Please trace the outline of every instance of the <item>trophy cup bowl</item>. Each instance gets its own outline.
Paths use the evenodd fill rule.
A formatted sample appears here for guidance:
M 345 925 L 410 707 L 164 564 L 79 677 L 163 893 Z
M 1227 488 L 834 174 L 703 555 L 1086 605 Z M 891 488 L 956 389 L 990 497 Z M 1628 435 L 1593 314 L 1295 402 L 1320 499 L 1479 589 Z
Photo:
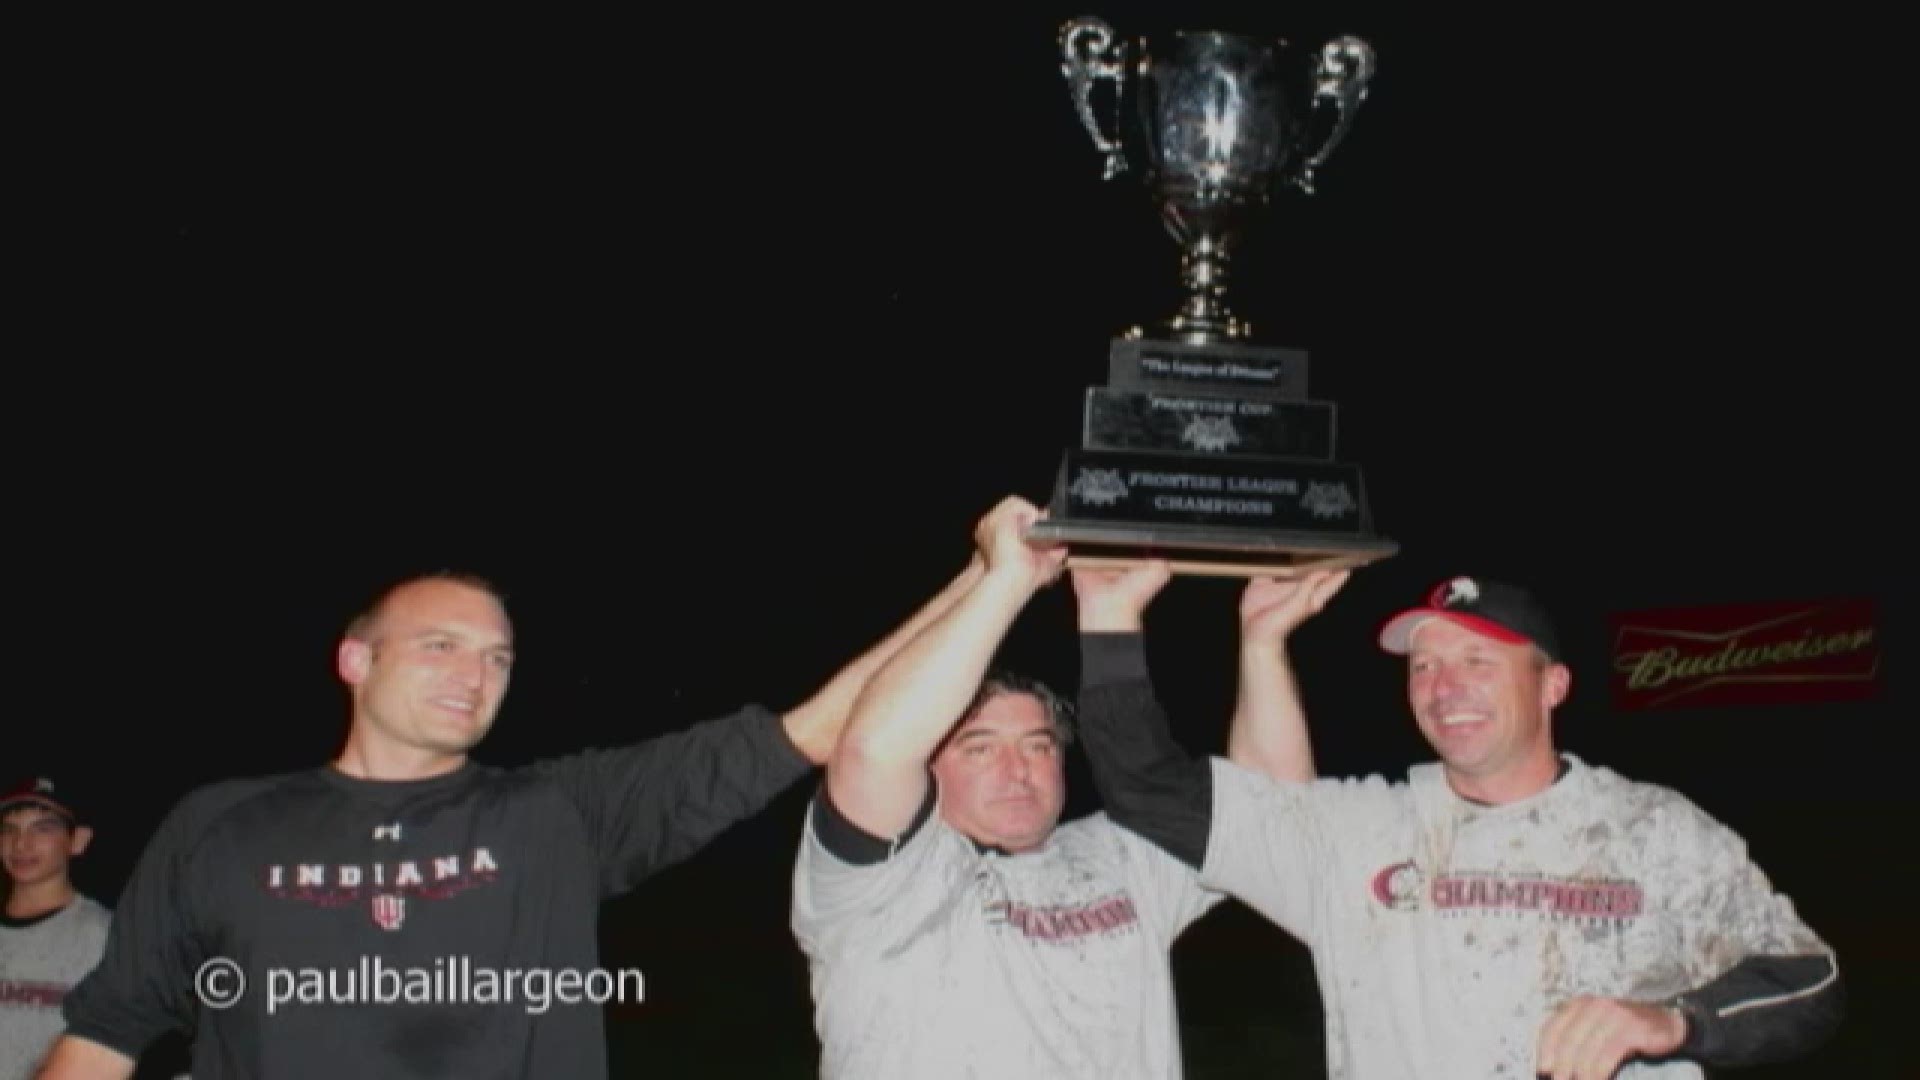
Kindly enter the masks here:
M 1311 100 L 1303 110 L 1285 79 L 1282 48 L 1247 35 L 1217 31 L 1178 31 L 1168 37 L 1163 48 L 1119 42 L 1107 22 L 1091 16 L 1070 20 L 1061 30 L 1062 66 L 1079 118 L 1106 159 L 1106 179 L 1128 170 L 1129 148 L 1146 162 L 1144 179 L 1169 234 L 1181 248 L 1181 276 L 1187 295 L 1177 313 L 1145 330 L 1136 326 L 1128 334 L 1199 343 L 1247 341 L 1250 328 L 1225 302 L 1232 250 L 1251 221 L 1266 210 L 1275 192 L 1291 185 L 1311 195 L 1316 171 L 1342 140 L 1367 92 L 1376 65 L 1371 47 L 1355 36 L 1329 40 L 1318 53 Z M 1100 81 L 1113 82 L 1109 123 L 1103 125 L 1093 104 Z M 1332 126 L 1309 153 L 1307 143 L 1327 109 L 1332 109 Z

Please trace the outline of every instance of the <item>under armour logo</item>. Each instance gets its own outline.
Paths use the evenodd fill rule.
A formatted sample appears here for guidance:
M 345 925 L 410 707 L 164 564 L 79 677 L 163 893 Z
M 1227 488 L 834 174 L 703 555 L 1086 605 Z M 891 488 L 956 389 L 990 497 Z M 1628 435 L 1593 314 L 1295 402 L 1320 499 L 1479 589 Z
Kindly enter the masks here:
M 372 837 L 375 841 L 384 840 L 400 841 L 401 837 L 401 825 L 397 823 L 377 826 L 373 829 Z

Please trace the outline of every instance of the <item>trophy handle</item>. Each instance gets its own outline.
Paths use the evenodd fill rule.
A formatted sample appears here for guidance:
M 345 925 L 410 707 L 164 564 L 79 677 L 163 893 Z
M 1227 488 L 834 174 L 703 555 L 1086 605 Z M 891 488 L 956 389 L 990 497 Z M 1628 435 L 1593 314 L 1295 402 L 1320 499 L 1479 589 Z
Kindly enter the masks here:
M 1363 39 L 1348 34 L 1327 42 L 1321 49 L 1314 75 L 1313 109 L 1317 114 L 1323 105 L 1330 103 L 1336 112 L 1334 126 L 1319 149 L 1306 158 L 1294 182 L 1305 192 L 1313 194 L 1313 171 L 1323 164 L 1345 136 L 1359 107 L 1365 100 L 1375 69 L 1375 53 Z
M 1104 179 L 1109 179 L 1128 168 L 1120 141 L 1119 121 L 1120 102 L 1124 73 L 1126 46 L 1115 43 L 1112 28 L 1098 17 L 1086 16 L 1073 19 L 1063 25 L 1060 37 L 1063 55 L 1062 71 L 1067 80 L 1079 118 L 1099 151 L 1105 155 Z M 1093 85 L 1102 78 L 1114 81 L 1114 136 L 1109 138 L 1099 123 L 1092 106 Z

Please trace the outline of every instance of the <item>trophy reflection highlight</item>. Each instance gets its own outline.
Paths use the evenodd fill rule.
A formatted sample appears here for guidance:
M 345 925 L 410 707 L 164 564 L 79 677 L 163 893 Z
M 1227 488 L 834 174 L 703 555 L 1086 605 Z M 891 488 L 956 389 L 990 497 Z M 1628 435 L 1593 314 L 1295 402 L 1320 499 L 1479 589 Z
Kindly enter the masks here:
M 1099 565 L 1165 557 L 1182 573 L 1285 574 L 1290 571 L 1360 565 L 1395 553 L 1397 545 L 1375 534 L 1359 469 L 1334 460 L 1334 405 L 1307 398 L 1305 351 L 1260 344 L 1226 300 L 1232 255 L 1252 224 L 1288 186 L 1312 195 L 1317 171 L 1347 135 L 1375 73 L 1375 53 L 1362 39 L 1348 35 L 1328 41 L 1315 56 L 1303 105 L 1277 46 L 1246 35 L 1215 31 L 1178 31 L 1156 45 L 1120 41 L 1105 20 L 1082 16 L 1061 28 L 1062 68 L 1074 106 L 1113 180 L 1143 163 L 1141 176 L 1179 250 L 1185 298 L 1172 316 L 1130 329 L 1110 343 L 1109 385 L 1088 388 L 1081 448 L 1067 451 L 1047 517 L 1029 535 L 1068 543 L 1074 565 Z M 1102 83 L 1112 84 L 1105 116 L 1096 105 Z
M 1253 217 L 1266 211 L 1275 192 L 1290 184 L 1312 195 L 1315 172 L 1346 136 L 1376 70 L 1373 50 L 1361 39 L 1347 35 L 1325 43 L 1317 56 L 1310 107 L 1303 115 L 1290 100 L 1276 48 L 1245 35 L 1211 31 L 1174 33 L 1162 51 L 1152 52 L 1141 42 L 1129 86 L 1128 48 L 1102 19 L 1083 17 L 1068 22 L 1062 32 L 1063 68 L 1080 120 L 1105 158 L 1107 180 L 1129 170 L 1127 140 L 1147 163 L 1146 181 L 1168 231 L 1181 247 L 1181 275 L 1188 294 L 1180 312 L 1152 327 L 1156 335 L 1194 342 L 1242 341 L 1251 337 L 1247 325 L 1231 313 L 1225 299 L 1231 253 Z M 1094 108 L 1094 93 L 1102 80 L 1113 83 L 1111 119 L 1103 125 Z M 1331 127 L 1310 153 L 1304 144 L 1314 130 L 1314 113 L 1331 109 Z M 1138 103 L 1131 116 L 1124 105 L 1130 98 Z

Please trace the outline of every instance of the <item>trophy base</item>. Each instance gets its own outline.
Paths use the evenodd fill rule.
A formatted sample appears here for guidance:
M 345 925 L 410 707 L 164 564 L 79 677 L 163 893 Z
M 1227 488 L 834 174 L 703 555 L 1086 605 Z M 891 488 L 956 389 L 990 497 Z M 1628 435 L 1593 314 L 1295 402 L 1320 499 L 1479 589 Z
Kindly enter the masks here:
M 1383 537 L 1333 536 L 1306 531 L 1261 530 L 1186 524 L 1044 519 L 1032 525 L 1026 534 L 1031 541 L 1066 544 L 1069 567 L 1124 567 L 1152 560 L 1166 560 L 1175 574 L 1291 578 L 1317 571 L 1360 567 L 1397 554 L 1398 544 Z

